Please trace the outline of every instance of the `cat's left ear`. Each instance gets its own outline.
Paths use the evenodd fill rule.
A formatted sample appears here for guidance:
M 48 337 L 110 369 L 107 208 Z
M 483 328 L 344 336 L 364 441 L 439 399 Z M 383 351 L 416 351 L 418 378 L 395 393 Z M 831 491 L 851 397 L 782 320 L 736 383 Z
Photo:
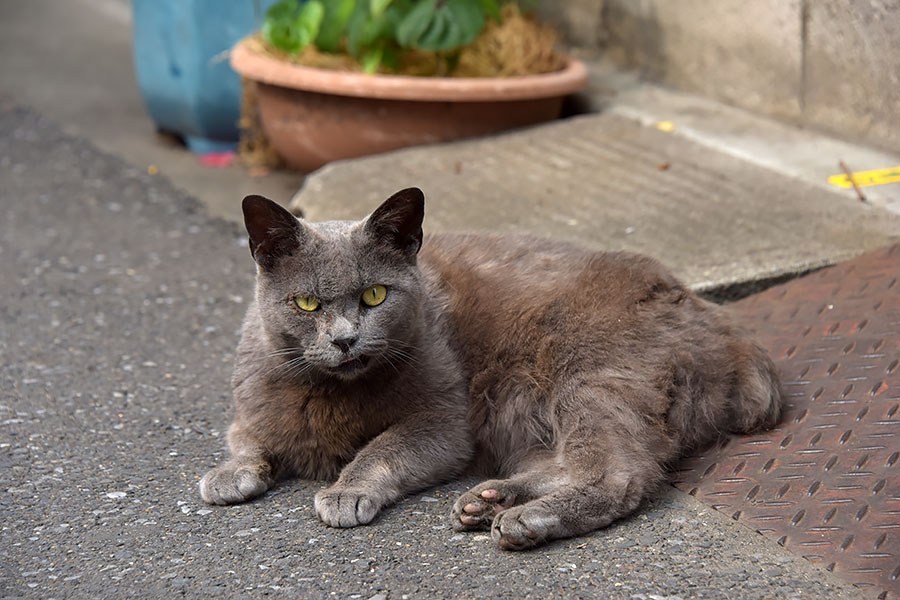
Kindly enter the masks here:
M 242 206 L 246 228 L 249 236 L 249 244 L 252 255 L 257 264 L 270 271 L 280 257 L 291 254 L 299 248 L 303 227 L 296 217 L 276 203 L 262 196 L 250 195 L 243 199 Z
M 405 254 L 413 257 L 421 248 L 423 236 L 422 224 L 424 217 L 424 194 L 419 188 L 407 188 L 394 194 L 373 212 L 369 217 L 366 223 L 366 229 L 371 232 L 376 239 L 384 240 Z

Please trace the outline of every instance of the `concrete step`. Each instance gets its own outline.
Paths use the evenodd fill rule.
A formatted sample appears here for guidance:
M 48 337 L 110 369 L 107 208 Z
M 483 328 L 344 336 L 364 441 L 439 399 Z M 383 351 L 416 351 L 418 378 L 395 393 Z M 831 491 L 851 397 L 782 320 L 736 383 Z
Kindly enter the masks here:
M 646 125 L 665 123 L 672 133 L 708 147 L 830 191 L 858 199 L 855 190 L 837 188 L 828 181 L 829 177 L 843 172 L 840 162 L 844 162 L 853 172 L 896 167 L 900 164 L 900 155 L 830 137 L 822 133 L 774 120 L 706 98 L 641 81 L 635 72 L 623 70 L 601 57 L 586 57 L 591 83 L 581 98 L 583 112 L 609 112 L 635 119 Z M 900 183 L 868 187 L 863 190 L 866 201 L 900 214 Z
M 464 230 L 518 231 L 578 241 L 594 248 L 633 250 L 660 258 L 695 290 L 708 291 L 768 281 L 815 269 L 888 244 L 900 235 L 900 216 L 871 202 L 861 203 L 855 196 L 775 170 L 687 136 L 648 125 L 646 115 L 625 115 L 621 104 L 617 108 L 491 138 L 409 149 L 372 157 L 334 163 L 310 175 L 291 203 L 311 219 L 360 218 L 396 189 L 415 185 L 423 189 L 428 199 L 426 225 L 429 231 Z

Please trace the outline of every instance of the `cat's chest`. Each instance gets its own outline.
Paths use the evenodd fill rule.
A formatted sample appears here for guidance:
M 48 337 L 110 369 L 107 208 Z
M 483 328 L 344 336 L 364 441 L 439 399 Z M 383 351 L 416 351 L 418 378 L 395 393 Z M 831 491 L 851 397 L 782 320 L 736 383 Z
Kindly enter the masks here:
M 286 457 L 291 457 L 292 469 L 301 475 L 309 477 L 333 477 L 369 441 L 380 433 L 385 427 L 381 420 L 356 399 L 343 397 L 338 394 L 313 393 L 300 398 L 284 407 L 280 419 L 279 435 L 270 436 L 273 453 Z

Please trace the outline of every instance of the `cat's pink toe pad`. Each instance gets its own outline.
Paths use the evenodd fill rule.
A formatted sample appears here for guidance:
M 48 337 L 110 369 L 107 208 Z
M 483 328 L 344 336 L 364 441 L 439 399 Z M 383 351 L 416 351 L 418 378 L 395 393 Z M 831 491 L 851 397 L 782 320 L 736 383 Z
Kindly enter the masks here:
M 481 492 L 482 498 L 489 500 L 496 500 L 499 496 L 499 491 L 492 489 L 486 489 Z
M 463 506 L 463 511 L 470 514 L 480 513 L 486 508 L 480 504 L 470 503 Z

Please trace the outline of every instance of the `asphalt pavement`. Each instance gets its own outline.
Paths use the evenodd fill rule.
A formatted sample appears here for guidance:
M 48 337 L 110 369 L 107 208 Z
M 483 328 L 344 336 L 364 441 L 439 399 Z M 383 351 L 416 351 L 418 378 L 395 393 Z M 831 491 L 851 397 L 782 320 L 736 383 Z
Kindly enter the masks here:
M 252 288 L 253 265 L 238 225 L 215 218 L 169 183 L 75 138 L 34 112 L 0 102 L 0 401 L 0 598 L 85 598 L 264 597 L 393 599 L 410 598 L 623 598 L 641 600 L 704 598 L 860 598 L 860 591 L 668 486 L 633 517 L 589 536 L 561 541 L 528 553 L 501 552 L 486 535 L 454 533 L 449 524 L 451 502 L 473 481 L 454 481 L 411 497 L 390 508 L 370 526 L 346 530 L 325 528 L 315 517 L 311 497 L 325 482 L 291 481 L 249 504 L 229 507 L 204 506 L 195 487 L 201 475 L 224 457 L 224 432 L 230 421 L 228 380 L 240 322 Z

